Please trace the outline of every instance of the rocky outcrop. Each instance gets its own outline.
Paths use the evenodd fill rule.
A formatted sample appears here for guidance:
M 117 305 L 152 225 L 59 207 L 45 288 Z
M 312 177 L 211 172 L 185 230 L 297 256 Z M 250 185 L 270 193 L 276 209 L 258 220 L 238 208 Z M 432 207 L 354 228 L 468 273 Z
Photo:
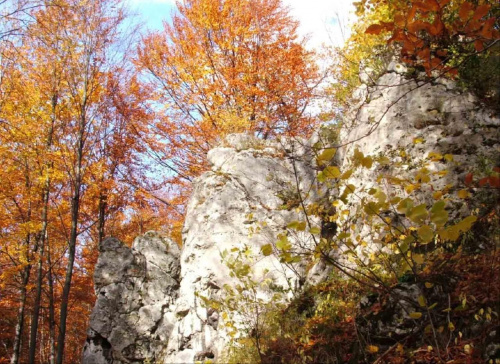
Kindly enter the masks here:
M 494 190 L 477 188 L 478 178 L 487 176 L 489 170 L 500 164 L 500 119 L 494 111 L 484 106 L 474 95 L 461 89 L 452 81 L 444 78 L 430 79 L 424 76 L 417 78 L 408 74 L 405 66 L 394 62 L 389 65 L 388 71 L 376 81 L 367 80 L 354 94 L 357 103 L 345 117 L 341 134 L 341 148 L 342 170 L 348 170 L 356 164 L 356 150 L 374 159 L 371 168 L 357 168 L 349 180 L 357 193 L 350 195 L 350 208 L 354 216 L 362 198 L 370 197 L 368 191 L 379 189 L 387 196 L 405 198 L 409 196 L 418 204 L 425 203 L 431 207 L 434 202 L 435 193 L 441 193 L 446 199 L 446 208 L 449 213 L 449 221 L 456 221 L 472 214 L 473 210 L 487 201 L 495 201 L 499 196 Z M 371 242 L 383 239 L 383 234 L 374 233 L 372 225 L 366 224 L 358 218 L 354 223 L 356 227 L 355 236 L 368 243 L 367 247 L 359 246 L 355 249 L 366 256 L 382 248 Z M 394 224 L 403 223 L 393 211 L 384 211 Z M 474 194 L 474 199 L 462 199 L 457 194 L 461 189 Z M 476 184 L 467 187 L 465 180 L 469 173 L 473 173 Z M 394 177 L 403 183 L 387 183 L 385 177 Z
M 366 155 L 385 156 L 390 160 L 380 169 L 374 167 L 357 176 L 352 180 L 357 187 L 369 187 L 375 183 L 377 176 L 381 173 L 390 174 L 404 178 L 414 176 L 424 160 L 427 168 L 433 175 L 431 182 L 437 190 L 450 183 L 455 184 L 464 181 L 466 173 L 479 169 L 485 160 L 492 165 L 499 162 L 500 141 L 499 136 L 500 119 L 493 110 L 484 107 L 475 96 L 458 88 L 454 82 L 443 78 L 431 79 L 407 77 L 406 66 L 394 62 L 389 65 L 388 71 L 374 83 L 363 84 L 355 93 L 358 103 L 345 118 L 341 137 L 342 141 L 343 169 L 349 168 L 353 154 L 356 148 Z M 431 152 L 453 158 L 428 158 Z M 440 178 L 439 171 L 447 170 L 446 178 Z
M 87 341 L 84 348 L 83 364 L 134 363 L 155 362 L 160 357 L 172 331 L 173 313 L 173 305 L 177 297 L 180 277 L 179 248 L 175 243 L 155 233 L 151 232 L 137 238 L 130 249 L 115 238 L 109 238 L 103 241 L 99 248 L 100 253 L 94 276 L 94 281 L 97 300 L 91 315 Z
M 229 135 L 219 148 L 211 150 L 208 157 L 213 169 L 195 180 L 192 196 L 188 205 L 183 234 L 183 248 L 180 257 L 181 271 L 179 275 L 179 254 L 176 245 L 152 233 L 137 238 L 131 250 L 115 239 L 108 239 L 102 244 L 95 274 L 97 301 L 91 317 L 89 333 L 84 352 L 84 364 L 143 362 L 186 363 L 208 359 L 220 359 L 228 339 L 219 312 L 203 304 L 200 297 L 212 298 L 218 296 L 225 285 L 234 286 L 238 283 L 221 258 L 221 253 L 251 248 L 253 253 L 261 256 L 253 267 L 256 281 L 270 279 L 277 286 L 298 288 L 305 281 L 305 262 L 291 270 L 274 255 L 264 256 L 259 251 L 263 245 L 274 244 L 289 222 L 304 219 L 299 208 L 301 201 L 308 203 L 315 198 L 313 159 L 310 146 L 303 140 L 280 142 L 263 141 L 249 135 Z M 295 250 L 311 246 L 311 235 L 303 231 L 289 238 Z M 259 294 L 264 299 L 272 294 L 263 289 Z
M 193 193 L 188 206 L 183 233 L 183 249 L 181 254 L 182 278 L 176 307 L 173 334 L 167 346 L 165 363 L 191 362 L 195 360 L 220 359 L 228 339 L 220 320 L 219 313 L 203 305 L 199 296 L 212 297 L 218 295 L 224 285 L 234 286 L 239 281 L 230 275 L 230 271 L 221 260 L 221 253 L 249 248 L 257 255 L 263 245 L 275 243 L 278 235 L 290 221 L 301 219 L 300 212 L 296 211 L 301 201 L 297 191 L 303 192 L 303 198 L 310 200 L 313 196 L 304 192 L 311 190 L 315 174 L 311 166 L 311 156 L 309 148 L 300 140 L 282 145 L 277 142 L 268 142 L 244 135 L 230 135 L 222 146 L 209 152 L 208 157 L 213 169 L 195 180 Z M 280 262 L 275 255 L 261 256 L 253 267 L 256 280 L 272 279 L 277 286 L 299 285 L 300 277 Z M 293 237 L 293 244 L 298 247 L 310 245 L 311 235 L 304 233 Z M 268 292 L 261 291 L 262 297 L 270 297 Z M 284 153 L 286 149 L 294 157 L 287 157 Z
M 337 192 L 317 190 L 314 147 L 332 146 L 338 143 L 321 141 L 321 133 L 317 133 L 311 140 L 264 141 L 248 135 L 231 135 L 207 155 L 213 168 L 195 180 L 183 231 L 183 247 L 181 253 L 175 244 L 153 233 L 137 238 L 131 250 L 113 238 L 103 242 L 95 275 L 97 301 L 91 319 L 89 333 L 84 354 L 84 363 L 188 363 L 207 359 L 220 360 L 229 339 L 220 312 L 204 304 L 203 298 L 220 298 L 225 286 L 234 287 L 238 281 L 221 259 L 223 255 L 249 250 L 257 257 L 252 267 L 255 281 L 272 280 L 274 285 L 299 289 L 304 283 L 315 284 L 327 277 L 332 267 L 321 262 L 314 265 L 306 261 L 292 266 L 285 264 L 274 254 L 264 256 L 259 249 L 269 244 L 273 246 L 291 221 L 304 221 L 301 205 L 314 201 L 328 201 Z M 377 175 L 385 173 L 411 179 L 424 165 L 431 173 L 433 188 L 437 190 L 448 184 L 464 180 L 466 174 L 486 160 L 495 163 L 499 149 L 498 130 L 500 120 L 481 106 L 474 97 L 457 89 L 453 83 L 445 80 L 421 81 L 406 77 L 404 65 L 391 64 L 389 71 L 373 84 L 370 78 L 355 94 L 359 101 L 353 112 L 347 115 L 341 137 L 341 159 L 332 162 L 342 164 L 342 170 L 350 169 L 355 148 L 366 155 L 387 156 L 390 162 L 355 171 L 349 181 L 358 191 L 367 190 L 376 184 Z M 392 315 L 398 323 L 391 327 L 391 320 L 383 327 L 366 325 L 367 332 L 383 335 L 391 330 L 405 335 L 408 306 L 401 308 L 391 300 Z M 308 232 L 295 231 L 287 236 L 294 250 L 311 248 L 313 236 Z M 420 288 L 401 285 L 400 295 L 414 302 Z M 262 289 L 258 294 L 265 302 L 273 293 Z M 463 208 L 453 208 L 461 214 L 468 214 L 468 205 L 463 203 Z M 322 222 L 311 217 L 311 224 L 322 230 Z M 430 152 L 438 153 L 444 157 L 428 158 Z

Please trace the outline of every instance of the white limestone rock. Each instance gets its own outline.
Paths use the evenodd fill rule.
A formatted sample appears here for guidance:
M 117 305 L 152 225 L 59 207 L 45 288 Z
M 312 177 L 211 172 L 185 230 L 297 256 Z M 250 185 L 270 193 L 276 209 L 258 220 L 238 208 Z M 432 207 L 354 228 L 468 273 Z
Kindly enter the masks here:
M 203 305 L 196 293 L 210 298 L 219 295 L 224 284 L 235 285 L 236 279 L 230 277 L 229 270 L 221 260 L 221 252 L 249 246 L 255 254 L 259 254 L 260 246 L 277 241 L 277 236 L 289 222 L 302 218 L 293 208 L 287 209 L 283 207 L 288 201 L 283 201 L 284 196 L 293 196 L 297 188 L 297 181 L 304 199 L 310 201 L 313 196 L 310 192 L 315 174 L 311 161 L 312 157 L 305 141 L 283 143 L 263 141 L 247 135 L 229 135 L 220 147 L 209 152 L 208 157 L 213 166 L 212 170 L 195 179 L 193 193 L 188 205 L 183 234 L 183 249 L 181 255 L 182 277 L 176 309 L 176 322 L 166 352 L 164 363 L 190 362 L 207 359 L 220 359 L 228 338 L 219 320 L 219 313 Z M 276 284 L 287 285 L 287 279 L 298 282 L 298 277 L 289 269 L 281 265 L 275 256 L 261 258 L 254 268 L 257 279 L 262 278 L 266 269 L 271 271 L 265 275 L 275 280 Z M 290 157 L 275 157 L 284 154 L 284 148 L 294 152 L 295 168 L 298 174 L 296 179 Z M 297 235 L 295 243 L 306 245 L 311 244 L 308 234 Z M 259 292 L 264 297 L 270 298 L 268 292 Z M 251 234 L 251 229 L 258 229 L 260 233 Z
M 95 269 L 94 280 L 97 299 L 91 315 L 87 340 L 84 348 L 82 364 L 124 363 L 143 363 L 144 359 L 153 362 L 159 358 L 169 338 L 171 326 L 165 323 L 165 319 L 171 311 L 176 298 L 179 284 L 180 265 L 179 260 L 180 251 L 176 244 L 154 232 L 149 232 L 135 240 L 131 250 L 117 239 L 109 238 L 103 241 L 100 247 L 100 255 Z

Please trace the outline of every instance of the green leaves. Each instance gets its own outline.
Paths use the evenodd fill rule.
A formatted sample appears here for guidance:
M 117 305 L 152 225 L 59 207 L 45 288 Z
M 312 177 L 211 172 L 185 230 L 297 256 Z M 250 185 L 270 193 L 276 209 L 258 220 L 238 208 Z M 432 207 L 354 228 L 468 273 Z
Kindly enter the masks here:
M 441 227 L 445 225 L 448 221 L 448 212 L 444 209 L 445 207 L 445 201 L 441 200 L 435 203 L 431 209 L 431 220 L 436 226 L 437 227 Z
M 313 227 L 308 231 L 312 234 L 319 234 L 321 231 L 319 227 Z
M 291 248 L 291 244 L 285 234 L 280 234 L 279 239 L 276 243 L 276 248 L 280 250 L 284 250 L 285 251 L 290 249 Z
M 408 315 L 412 318 L 415 319 L 420 319 L 422 317 L 422 313 L 420 312 L 412 312 Z
M 305 221 L 291 221 L 287 226 L 287 228 L 292 229 L 299 231 L 305 231 L 307 224 Z
M 427 303 L 425 297 L 422 295 L 421 294 L 418 298 L 418 302 L 421 307 L 426 307 L 427 305 Z
M 418 227 L 417 234 L 419 239 L 422 244 L 426 244 L 430 243 L 433 239 L 435 234 L 434 235 L 434 230 L 427 225 L 424 225 L 419 228 Z

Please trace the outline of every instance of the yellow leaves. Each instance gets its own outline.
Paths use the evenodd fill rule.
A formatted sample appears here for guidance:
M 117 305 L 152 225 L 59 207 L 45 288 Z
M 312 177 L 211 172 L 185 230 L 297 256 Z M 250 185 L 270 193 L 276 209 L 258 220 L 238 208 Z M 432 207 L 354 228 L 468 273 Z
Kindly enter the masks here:
M 361 164 L 363 167 L 368 168 L 368 169 L 372 167 L 373 161 L 374 160 L 370 157 L 366 157 L 362 159 Z
M 441 154 L 437 152 L 429 152 L 427 158 L 434 162 L 441 161 L 443 158 L 442 154 Z
M 379 204 L 375 202 L 371 201 L 367 203 L 366 203 L 363 208 L 364 212 L 368 215 L 374 215 L 379 214 L 380 210 L 380 204 Z
M 420 144 L 424 142 L 425 141 L 424 138 L 418 137 L 420 138 L 414 138 L 413 141 L 414 144 Z
M 419 227 L 417 231 L 417 234 L 422 244 L 427 244 L 431 242 L 433 240 L 434 236 L 434 230 L 432 229 L 427 225 L 422 225 L 424 226 Z
M 419 187 L 417 183 L 417 185 L 413 184 L 409 184 L 405 186 L 405 192 L 409 194 L 411 194 L 413 191 Z
M 425 183 L 431 182 L 430 181 L 429 171 L 425 168 L 421 168 L 417 173 L 415 177 L 416 182 Z
M 440 238 L 445 241 L 455 241 L 459 238 L 462 233 L 469 231 L 477 219 L 477 216 L 468 216 L 457 224 L 441 229 L 437 232 Z
M 462 189 L 457 192 L 458 197 L 462 199 L 468 199 L 466 198 L 470 197 L 470 193 L 466 190 Z
M 273 249 L 271 244 L 267 244 L 261 247 L 261 251 L 264 256 L 268 256 L 272 254 Z
M 369 345 L 366 347 L 366 351 L 373 354 L 378 352 L 379 351 L 379 347 L 374 345 Z
M 424 255 L 422 254 L 413 254 L 412 257 L 412 259 L 415 263 L 420 265 L 424 263 L 425 259 Z
M 345 180 L 347 180 L 353 173 L 353 169 L 350 169 L 346 171 L 341 175 L 340 179 Z
M 422 313 L 420 312 L 412 312 L 408 315 L 413 319 L 420 319 L 422 317 Z
M 421 307 L 425 308 L 427 306 L 427 302 L 424 296 L 422 295 L 421 294 L 418 298 L 418 302 Z
M 436 174 L 440 177 L 443 177 L 447 175 L 448 175 L 449 171 L 445 169 L 440 171 L 439 170 Z
M 317 178 L 319 182 L 323 182 L 329 179 L 333 179 L 338 178 L 342 175 L 338 167 L 334 166 L 327 166 L 324 170 L 319 173 L 318 174 Z
M 361 165 L 366 168 L 369 169 L 372 167 L 373 163 L 373 158 L 369 156 L 365 157 L 363 153 L 357 148 L 356 148 L 353 154 L 353 161 L 356 166 Z
M 437 191 L 433 193 L 433 199 L 436 200 L 440 200 L 443 196 L 443 192 L 441 191 Z
M 323 165 L 326 163 L 331 161 L 335 155 L 337 150 L 335 149 L 337 148 L 326 148 L 316 159 L 318 165 Z

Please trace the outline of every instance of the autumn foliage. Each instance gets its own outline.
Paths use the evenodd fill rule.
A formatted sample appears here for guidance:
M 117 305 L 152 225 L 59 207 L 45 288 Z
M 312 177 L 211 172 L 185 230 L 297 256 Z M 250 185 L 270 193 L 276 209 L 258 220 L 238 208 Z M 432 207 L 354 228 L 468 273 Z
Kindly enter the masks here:
M 393 20 L 371 24 L 366 30 L 366 34 L 378 35 L 382 32 L 390 32 L 390 37 L 386 43 L 396 43 L 400 45 L 401 59 L 410 64 L 421 66 L 430 75 L 432 71 L 437 71 L 442 73 L 457 74 L 457 54 L 461 58 L 471 54 L 484 51 L 496 43 L 500 38 L 498 15 L 498 7 L 494 7 L 494 2 L 481 2 L 440 0 L 430 0 L 426 1 L 413 1 L 409 3 L 405 1 L 390 1 L 394 13 Z M 375 7 L 380 1 L 373 1 Z
M 154 87 L 159 110 L 155 131 L 159 137 L 163 159 L 180 178 L 190 179 L 206 168 L 205 157 L 208 150 L 229 133 L 240 132 L 250 132 L 267 139 L 282 134 L 307 134 L 317 122 L 307 109 L 315 95 L 315 90 L 320 80 L 313 53 L 306 50 L 304 40 L 297 36 L 298 23 L 289 16 L 286 9 L 279 0 L 215 0 L 190 0 L 178 4 L 178 14 L 174 15 L 171 24 L 165 23 L 163 31 L 150 34 L 143 39 L 136 63 Z

